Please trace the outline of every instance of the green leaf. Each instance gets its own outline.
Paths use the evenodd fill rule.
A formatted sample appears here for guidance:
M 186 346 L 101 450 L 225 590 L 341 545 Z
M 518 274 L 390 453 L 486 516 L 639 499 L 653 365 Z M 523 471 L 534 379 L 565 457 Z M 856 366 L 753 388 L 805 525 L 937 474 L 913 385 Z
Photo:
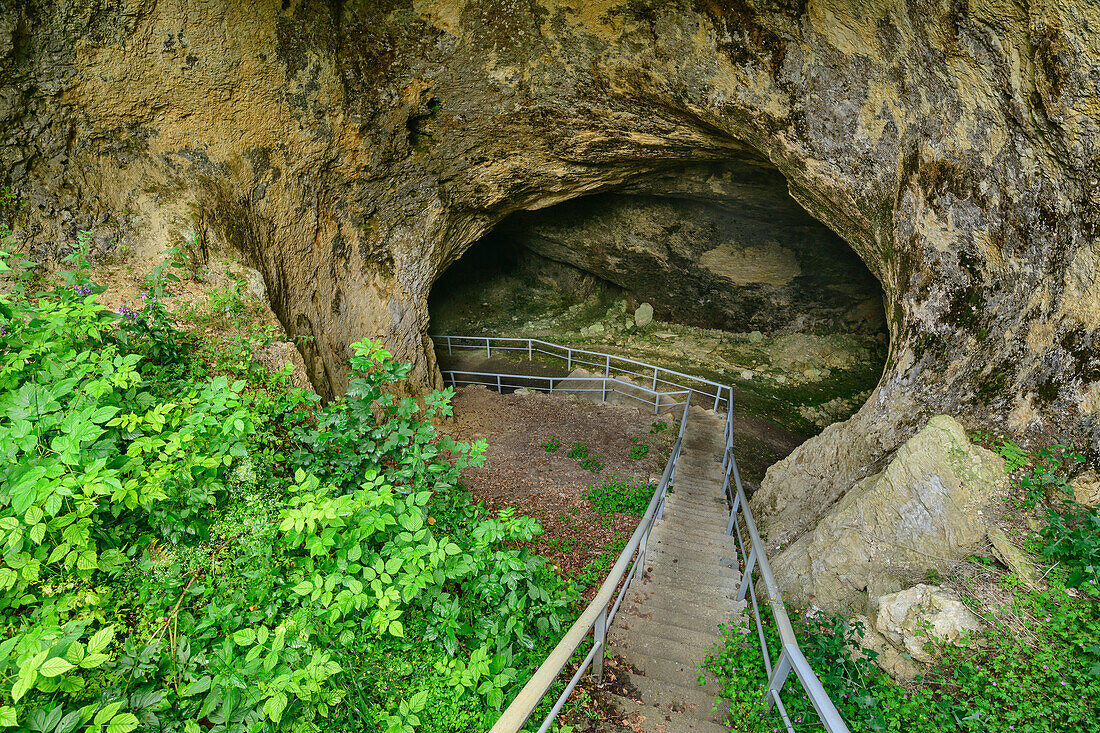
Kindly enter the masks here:
M 255 630 L 250 628 L 239 630 L 232 635 L 235 643 L 242 646 L 251 645 L 255 639 L 256 635 Z
M 286 694 L 282 692 L 278 692 L 266 701 L 263 709 L 265 714 L 275 723 L 279 723 L 288 701 Z
M 32 670 L 31 674 L 25 675 L 21 673 L 12 688 L 12 698 L 14 702 L 18 702 L 31 688 L 37 676 L 37 672 Z
M 0 727 L 12 727 L 17 725 L 17 720 L 16 709 L 11 706 L 2 706 L 0 709 Z
M 428 690 L 421 690 L 410 698 L 408 705 L 411 712 L 415 713 L 423 710 L 426 704 L 428 696 Z
M 74 669 L 74 665 L 63 658 L 59 657 L 54 657 L 46 660 L 40 667 L 38 671 L 43 676 L 49 678 L 57 677 Z
M 393 636 L 403 638 L 404 636 L 403 625 L 399 620 L 395 620 L 390 622 L 388 630 Z
M 127 712 L 114 716 L 107 726 L 106 733 L 129 733 L 138 727 L 139 722 L 137 717 L 132 713 Z
M 212 680 L 209 675 L 206 675 L 189 684 L 184 686 L 179 689 L 179 694 L 185 697 L 203 693 L 210 689 Z
M 36 506 L 32 506 L 27 511 L 25 515 L 24 520 L 27 525 L 34 525 L 40 522 L 43 517 L 43 512 L 41 508 Z
M 111 720 L 122 706 L 122 701 L 116 701 L 107 705 L 96 714 L 94 720 L 94 724 L 98 726 L 107 724 L 108 721 Z
M 314 586 L 311 581 L 302 581 L 293 587 L 292 590 L 295 594 L 304 596 L 312 593 Z
M 84 549 L 79 552 L 76 562 L 77 568 L 81 570 L 93 570 L 98 568 L 97 561 L 97 554 L 94 549 Z
M 87 645 L 87 652 L 94 653 L 102 652 L 109 644 L 113 640 L 115 633 L 113 626 L 108 626 L 92 636 Z

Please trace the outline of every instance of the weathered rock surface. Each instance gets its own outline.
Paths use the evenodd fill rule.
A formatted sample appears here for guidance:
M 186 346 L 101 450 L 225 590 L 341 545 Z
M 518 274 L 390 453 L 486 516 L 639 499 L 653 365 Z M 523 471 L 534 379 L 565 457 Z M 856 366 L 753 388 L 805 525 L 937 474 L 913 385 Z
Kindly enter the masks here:
M 932 661 L 933 657 L 925 647 L 928 642 L 957 644 L 965 642 L 966 635 L 980 632 L 982 628 L 980 621 L 963 603 L 955 591 L 931 585 L 919 584 L 911 588 L 878 598 L 873 627 L 894 647 L 907 653 L 914 660 L 927 663 Z
M 856 614 L 852 618 L 862 624 L 864 628 L 864 634 L 860 640 L 861 650 L 872 650 L 875 654 L 874 662 L 897 681 L 902 682 L 913 679 L 920 673 L 921 669 L 904 650 L 900 650 L 888 642 L 883 634 L 878 631 L 867 616 L 860 614 Z
M 870 599 L 900 590 L 910 578 L 921 575 L 930 567 L 945 573 L 948 565 L 985 540 L 987 524 L 981 512 L 1004 476 L 1003 458 L 969 443 L 961 426 L 948 416 L 938 416 L 900 448 L 883 471 L 861 480 L 823 517 L 814 530 L 803 535 L 772 560 L 781 591 L 796 604 L 809 602 L 828 610 L 861 613 Z
M 809 442 L 768 477 L 752 502 L 770 539 L 780 544 L 813 527 L 830 506 L 933 414 L 982 408 L 1002 427 L 1100 438 L 1100 7 L 1080 0 L 1033 5 L 821 0 L 797 3 L 504 0 L 331 3 L 294 0 L 198 5 L 187 0 L 57 3 L 40 0 L 0 0 L 0 180 L 26 203 L 4 212 L 22 243 L 39 258 L 54 255 L 88 228 L 100 250 L 120 241 L 217 241 L 238 247 L 262 274 L 274 309 L 301 349 L 312 381 L 327 395 L 347 385 L 347 344 L 365 336 L 381 338 L 398 357 L 413 362 L 412 379 L 424 386 L 438 383 L 427 327 L 427 295 L 438 274 L 508 214 L 611 191 L 736 203 L 747 169 L 777 169 L 800 205 L 850 244 L 883 286 L 893 347 L 881 383 L 858 415 Z
M 515 245 L 592 273 L 653 304 L 660 318 L 713 329 L 779 331 L 813 329 L 877 331 L 884 328 L 880 285 L 846 243 L 805 212 L 787 193 L 785 180 L 778 172 L 757 168 L 724 174 L 731 180 L 716 179 L 714 185 L 727 196 L 721 203 L 667 197 L 606 194 L 586 197 L 544 210 L 514 215 L 502 227 L 502 235 Z M 871 313 L 855 311 L 870 300 Z
M 1084 505 L 1091 506 L 1100 506 L 1100 478 L 1095 471 L 1088 471 L 1080 474 L 1074 478 L 1072 483 L 1075 500 Z
M 1033 586 L 1039 581 L 1039 573 L 1024 551 L 1014 545 L 1000 527 L 992 526 L 987 529 L 987 536 L 996 554 L 1018 578 Z

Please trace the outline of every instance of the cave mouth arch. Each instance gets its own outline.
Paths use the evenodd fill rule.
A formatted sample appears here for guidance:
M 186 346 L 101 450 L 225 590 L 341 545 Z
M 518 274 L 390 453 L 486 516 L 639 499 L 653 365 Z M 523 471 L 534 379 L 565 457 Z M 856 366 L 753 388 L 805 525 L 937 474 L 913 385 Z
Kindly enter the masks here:
M 429 297 L 430 333 L 458 335 L 529 336 L 615 352 L 733 384 L 748 415 L 766 421 L 798 442 L 859 410 L 883 374 L 889 343 L 882 285 L 848 243 L 805 211 L 789 194 L 784 176 L 760 165 L 686 170 L 538 209 L 514 212 L 472 245 L 436 280 Z M 634 309 L 649 302 L 656 318 L 654 324 L 639 329 Z M 440 367 L 449 368 L 448 358 L 441 356 Z

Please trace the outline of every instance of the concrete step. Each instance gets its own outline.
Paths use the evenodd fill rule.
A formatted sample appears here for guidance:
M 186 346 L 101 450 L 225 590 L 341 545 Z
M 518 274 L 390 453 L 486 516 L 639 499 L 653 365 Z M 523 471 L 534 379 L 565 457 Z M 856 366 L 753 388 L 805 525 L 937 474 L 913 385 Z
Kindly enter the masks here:
M 686 625 L 692 628 L 713 633 L 717 639 L 720 630 L 736 620 L 740 620 L 738 614 L 728 609 L 707 609 L 699 607 L 685 608 L 681 606 L 669 608 L 663 607 L 656 604 L 636 603 L 624 601 L 616 615 L 616 622 L 620 616 L 645 619 L 656 623 L 672 625 Z
M 684 544 L 698 544 L 701 549 L 710 548 L 724 548 L 732 552 L 736 551 L 736 541 L 732 536 L 724 534 L 724 526 L 720 527 L 699 528 L 697 523 L 694 524 L 686 521 L 677 521 L 674 517 L 670 516 L 665 519 L 658 521 L 650 535 L 651 540 L 663 541 L 667 540 L 673 543 Z
M 609 636 L 608 654 L 619 656 L 650 679 L 686 686 L 695 686 L 702 675 L 700 668 L 709 650 L 698 650 L 686 648 L 676 648 L 674 644 L 659 640 L 648 643 L 637 643 L 626 645 L 611 644 Z M 707 695 L 721 695 L 721 686 L 703 675 L 704 684 L 698 688 Z M 661 654 L 681 657 L 679 660 Z
M 709 524 L 715 524 L 720 523 L 724 529 L 728 519 L 728 512 L 724 512 L 716 505 L 712 508 L 694 508 L 678 502 L 666 501 L 663 518 L 673 518 L 680 517 L 700 520 Z
M 728 733 L 729 729 L 720 723 L 704 720 L 682 712 L 676 712 L 663 706 L 640 702 L 610 693 L 603 693 L 603 698 L 616 712 L 624 717 L 629 727 L 620 729 L 632 733 L 698 733 Z
M 735 557 L 717 557 L 713 556 L 703 557 L 683 550 L 673 551 L 659 547 L 647 548 L 647 567 L 654 567 L 655 572 L 659 573 L 684 571 L 734 579 L 739 581 L 740 572 Z
M 724 595 L 717 597 L 703 597 L 688 599 L 666 597 L 654 592 L 651 585 L 644 587 L 640 585 L 631 589 L 620 607 L 633 615 L 658 619 L 670 619 L 673 624 L 689 623 L 685 621 L 676 621 L 678 617 L 690 618 L 693 626 L 705 628 L 711 625 L 744 624 L 743 613 L 746 606 L 746 601 L 737 601 Z
M 657 709 L 683 714 L 707 722 L 722 723 L 728 714 L 728 702 L 706 693 L 698 686 L 687 686 L 629 673 L 620 673 L 620 681 L 634 690 L 636 698 L 644 701 Z
M 640 616 L 616 613 L 615 621 L 608 633 L 615 633 L 621 636 L 630 635 L 636 636 L 640 635 L 650 638 L 660 638 L 707 650 L 711 649 L 720 639 L 717 627 L 711 628 L 712 624 L 704 624 L 699 628 L 694 628 L 694 619 L 688 618 L 674 619 L 672 623 L 659 622 Z
M 643 579 L 643 584 L 647 581 L 654 583 L 662 583 L 668 581 L 699 588 L 701 592 L 705 592 L 715 595 L 723 595 L 727 593 L 735 593 L 739 587 L 740 581 L 738 577 L 739 573 L 720 574 L 706 570 L 698 570 L 688 567 L 681 567 L 677 564 L 647 561 L 647 572 Z
M 664 593 L 671 594 L 686 603 L 695 604 L 704 604 L 716 607 L 727 601 L 731 602 L 736 599 L 737 589 L 732 583 L 726 584 L 708 582 L 701 582 L 695 579 L 691 580 L 684 580 L 672 574 L 659 577 L 645 576 L 640 582 L 636 589 L 652 594 Z

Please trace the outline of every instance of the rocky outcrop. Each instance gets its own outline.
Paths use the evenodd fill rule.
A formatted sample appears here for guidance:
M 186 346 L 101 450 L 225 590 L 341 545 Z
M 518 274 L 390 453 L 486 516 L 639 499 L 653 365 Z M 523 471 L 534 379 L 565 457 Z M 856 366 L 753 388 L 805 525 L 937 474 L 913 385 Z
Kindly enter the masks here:
M 3 211 L 23 245 L 43 259 L 72 243 L 78 230 L 93 229 L 95 245 L 221 241 L 239 248 L 263 275 L 273 308 L 301 348 L 313 383 L 330 396 L 347 385 L 347 344 L 365 336 L 382 338 L 422 387 L 439 383 L 427 331 L 427 293 L 440 272 L 507 215 L 609 191 L 735 203 L 751 169 L 779 171 L 796 201 L 850 245 L 882 285 L 893 346 L 880 384 L 858 415 L 807 444 L 766 479 L 753 504 L 770 539 L 780 544 L 811 528 L 856 481 L 877 472 L 881 459 L 916 432 L 926 415 L 983 408 L 989 422 L 1025 431 L 1100 441 L 1100 50 L 1100 9 L 1080 0 L 1038 5 L 971 5 L 946 2 L 709 2 L 425 0 L 352 3 L 291 0 L 199 5 L 185 0 L 58 3 L 41 0 L 0 2 L 0 182 L 24 203 Z
M 875 663 L 900 683 L 910 680 L 921 673 L 923 665 L 933 661 L 936 651 L 945 644 L 968 645 L 973 643 L 970 637 L 982 630 L 981 622 L 963 603 L 957 593 L 949 589 L 925 584 L 917 584 L 911 588 L 874 599 L 873 620 L 859 614 L 854 619 L 862 625 L 864 632 L 859 642 L 863 649 L 873 651 Z
M 927 645 L 968 643 L 966 637 L 980 632 L 982 628 L 980 621 L 963 603 L 956 592 L 936 586 L 919 584 L 911 588 L 878 598 L 874 621 L 874 629 L 896 648 L 918 662 L 931 662 L 934 658 Z
M 736 331 L 855 330 L 874 332 L 884 328 L 881 286 L 847 244 L 801 209 L 786 192 L 786 183 L 778 172 L 758 169 L 746 174 L 740 197 L 731 182 L 724 183 L 729 198 L 721 203 L 668 197 L 605 195 L 587 197 L 544 210 L 513 215 L 499 233 L 517 246 L 594 274 L 653 304 L 660 318 L 698 326 Z
M 897 591 L 930 568 L 940 572 L 985 541 L 988 522 L 982 513 L 1004 476 L 1003 458 L 969 443 L 961 426 L 948 416 L 938 416 L 900 448 L 884 470 L 857 482 L 815 527 L 774 558 L 773 567 L 785 597 L 796 605 L 810 603 L 833 612 L 862 613 L 870 600 Z

